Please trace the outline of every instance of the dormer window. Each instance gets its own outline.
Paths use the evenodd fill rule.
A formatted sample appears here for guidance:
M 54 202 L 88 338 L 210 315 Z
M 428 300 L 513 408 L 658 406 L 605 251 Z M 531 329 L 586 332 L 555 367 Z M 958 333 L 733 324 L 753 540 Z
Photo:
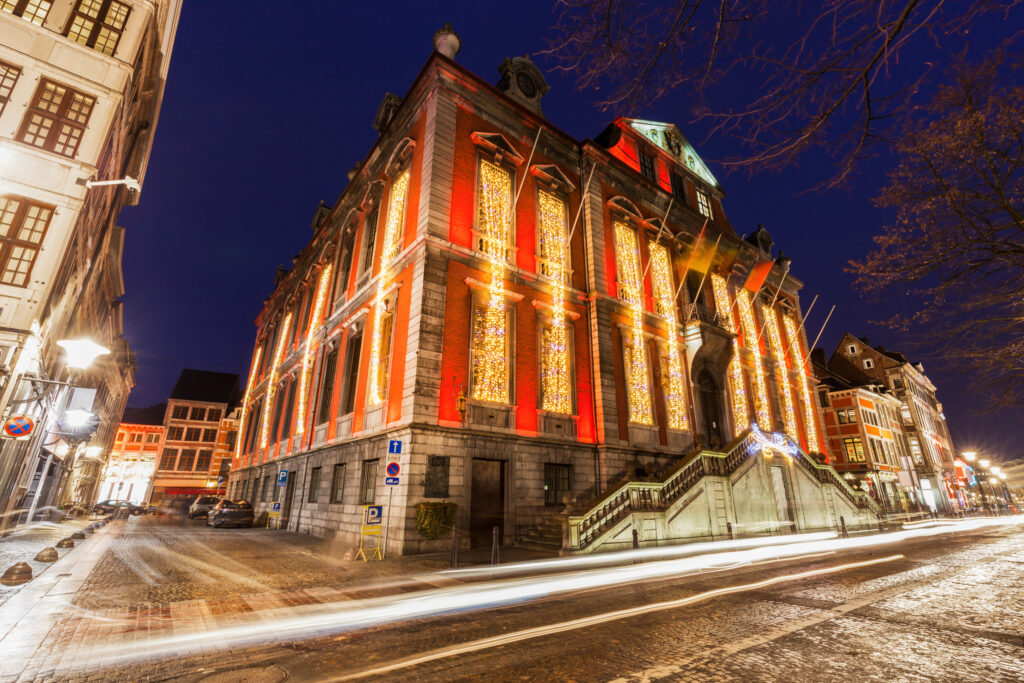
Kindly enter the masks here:
M 874 368 L 874 364 L 872 359 L 868 358 L 867 358 L 863 360 L 863 367 L 866 369 L 872 369 Z
M 850 355 L 855 355 L 857 352 L 857 348 L 856 346 L 851 344 L 852 345 L 848 345 L 847 349 L 847 353 Z

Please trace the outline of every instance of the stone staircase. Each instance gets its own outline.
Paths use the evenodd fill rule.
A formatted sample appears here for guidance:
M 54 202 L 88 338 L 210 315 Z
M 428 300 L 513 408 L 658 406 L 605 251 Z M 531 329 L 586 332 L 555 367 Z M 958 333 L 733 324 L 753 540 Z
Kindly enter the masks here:
M 561 550 L 563 542 L 562 535 L 562 516 L 554 516 L 524 530 L 514 544 L 517 547 L 556 554 Z

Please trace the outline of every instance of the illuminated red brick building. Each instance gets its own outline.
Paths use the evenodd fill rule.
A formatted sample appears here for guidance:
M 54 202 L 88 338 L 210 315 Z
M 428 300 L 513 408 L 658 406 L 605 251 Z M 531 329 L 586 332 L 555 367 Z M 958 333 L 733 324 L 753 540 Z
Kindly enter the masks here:
M 755 422 L 765 430 L 786 434 L 806 452 L 824 450 L 797 295 L 800 285 L 782 258 L 772 267 L 772 240 L 762 228 L 743 240 L 725 218 L 721 186 L 674 125 L 620 118 L 594 140 L 578 141 L 545 120 L 539 103 L 549 86 L 528 58 L 506 59 L 495 87 L 453 62 L 459 39 L 443 28 L 435 37 L 435 50 L 403 99 L 387 94 L 374 122 L 379 138 L 334 205 L 316 210 L 311 241 L 276 285 L 261 314 L 228 494 L 253 500 L 260 513 L 279 500 L 287 528 L 309 533 L 358 535 L 365 504 L 391 503 L 388 546 L 405 553 L 436 547 L 415 530 L 417 504 L 455 501 L 458 527 L 477 540 L 489 539 L 495 525 L 507 542 L 552 519 L 566 501 L 590 499 L 622 477 L 651 476 L 666 471 L 703 445 L 723 448 Z M 389 457 L 401 463 L 400 484 L 388 488 L 382 473 Z M 799 486 L 795 479 L 775 494 L 782 507 Z M 389 454 L 389 441 L 401 441 L 401 454 Z

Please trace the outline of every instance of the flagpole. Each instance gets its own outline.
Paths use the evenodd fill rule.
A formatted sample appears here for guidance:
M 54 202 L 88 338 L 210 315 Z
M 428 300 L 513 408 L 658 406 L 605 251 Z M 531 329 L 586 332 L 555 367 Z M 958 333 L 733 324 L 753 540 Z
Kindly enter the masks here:
M 809 315 L 819 297 L 820 296 L 816 294 L 810 305 L 803 315 L 801 323 L 798 328 L 798 336 L 800 330 L 804 329 L 807 318 Z M 791 340 L 784 355 L 785 356 L 789 355 L 796 340 Z
M 768 308 L 769 310 L 773 309 L 786 278 L 788 276 L 789 270 L 787 269 L 783 275 L 771 303 Z M 762 338 L 768 320 L 767 316 L 763 316 L 764 320 L 758 333 L 758 341 Z
M 531 161 L 538 144 L 543 128 L 543 126 L 539 127 L 525 167 L 527 172 L 523 174 L 523 178 L 517 191 L 513 203 L 513 210 L 517 207 L 518 199 L 525 185 L 526 179 L 526 175 L 529 171 Z
M 816 345 L 822 334 L 830 318 L 836 307 L 836 305 L 833 305 L 820 330 L 812 345 L 808 348 L 808 352 L 804 357 L 805 363 L 807 358 L 810 354 L 812 350 Z
M 567 245 L 571 245 L 571 241 L 581 216 L 586 195 L 595 170 L 596 170 L 596 164 L 594 164 L 591 169 L 591 170 L 581 194 L 581 201 L 575 218 L 566 242 Z
M 676 295 L 677 299 L 685 281 L 687 272 L 688 272 L 690 263 L 700 244 L 703 240 L 708 222 L 706 217 L 704 223 L 698 234 L 698 238 L 690 255 L 687 259 L 687 261 L 683 271 L 683 275 L 680 279 L 680 284 L 677 290 Z M 721 236 L 719 233 L 719 240 Z
M 675 197 L 671 197 L 659 230 L 654 240 L 655 244 L 659 240 L 660 236 L 666 225 L 667 218 Z M 641 288 L 651 265 L 650 251 L 649 253 L 648 262 L 640 279 Z M 639 242 L 637 246 L 639 247 Z
M 710 270 L 710 263 L 709 266 L 702 275 L 702 279 L 694 298 L 694 307 L 699 299 L 699 297 Z M 715 250 L 720 242 L 721 234 L 719 234 L 714 245 L 713 244 L 712 251 Z M 689 323 L 691 313 L 693 309 L 692 308 L 688 311 L 687 324 Z

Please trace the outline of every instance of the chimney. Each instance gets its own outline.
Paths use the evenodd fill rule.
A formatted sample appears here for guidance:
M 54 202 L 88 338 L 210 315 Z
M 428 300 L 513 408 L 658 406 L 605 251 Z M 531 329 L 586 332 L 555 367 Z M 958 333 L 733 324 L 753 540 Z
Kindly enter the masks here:
M 461 44 L 459 37 L 454 31 L 450 23 L 446 23 L 443 27 L 436 32 L 433 37 L 434 49 L 452 61 L 460 50 Z

